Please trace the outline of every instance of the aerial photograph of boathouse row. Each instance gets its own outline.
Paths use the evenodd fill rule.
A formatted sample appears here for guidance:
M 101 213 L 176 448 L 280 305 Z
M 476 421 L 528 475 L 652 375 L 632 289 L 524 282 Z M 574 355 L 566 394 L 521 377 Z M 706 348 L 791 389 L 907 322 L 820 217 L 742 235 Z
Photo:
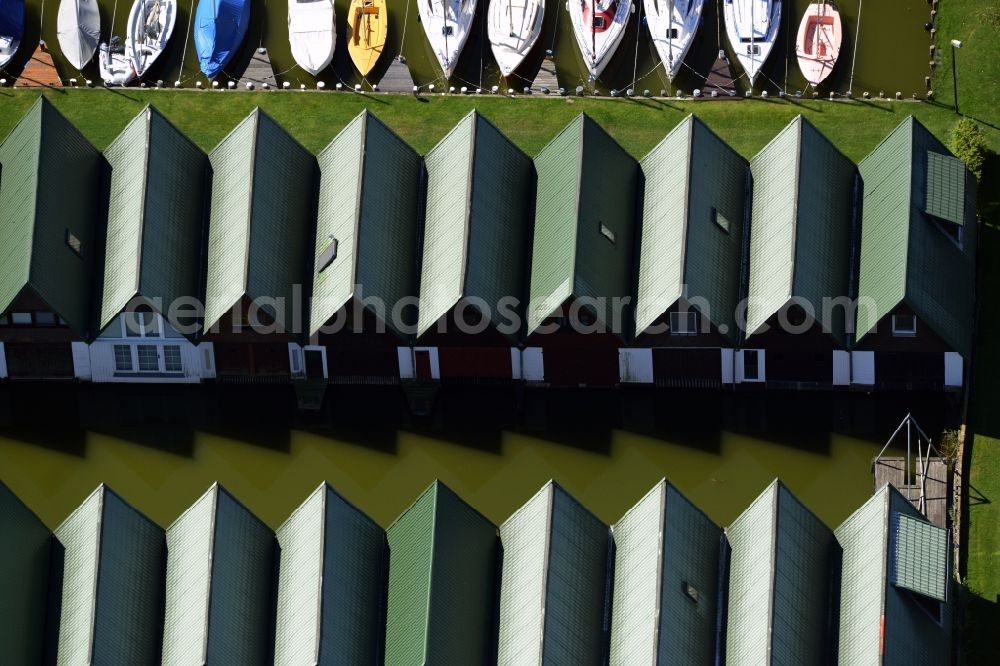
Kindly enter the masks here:
M 0 666 L 287 666 L 976 665 L 1000 665 L 1000 3 L 989 0 L 0 0 Z

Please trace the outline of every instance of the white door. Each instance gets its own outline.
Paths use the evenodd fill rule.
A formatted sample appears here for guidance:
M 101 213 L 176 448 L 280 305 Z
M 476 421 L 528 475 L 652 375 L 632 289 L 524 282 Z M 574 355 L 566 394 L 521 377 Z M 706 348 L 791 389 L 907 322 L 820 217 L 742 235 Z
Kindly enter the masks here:
M 544 373 L 543 350 L 540 348 L 526 348 L 522 351 L 523 373 L 523 378 L 527 381 L 544 381 Z
M 832 353 L 832 382 L 834 386 L 846 386 L 851 383 L 850 376 L 851 367 L 850 354 L 848 351 L 834 350 Z
M 624 349 L 619 349 L 619 366 L 620 382 L 625 383 L 653 383 L 654 379 L 653 370 L 652 349 L 646 348 Z
M 945 387 L 961 387 L 963 383 L 963 358 L 958 352 L 944 352 Z
M 873 351 L 853 351 L 851 354 L 851 371 L 852 383 L 856 385 L 870 386 L 874 386 L 874 372 L 875 360 Z

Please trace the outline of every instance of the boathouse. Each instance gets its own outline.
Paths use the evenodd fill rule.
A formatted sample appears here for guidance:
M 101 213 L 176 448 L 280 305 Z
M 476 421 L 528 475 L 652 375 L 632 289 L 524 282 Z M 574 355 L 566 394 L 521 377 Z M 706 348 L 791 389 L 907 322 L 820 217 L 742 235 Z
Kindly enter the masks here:
M 499 613 L 498 664 L 531 663 L 602 664 L 604 655 L 604 611 L 608 580 L 608 527 L 552 480 L 499 527 L 502 556 Z
M 367 109 L 357 116 L 318 156 L 320 179 L 317 229 L 315 238 L 310 316 L 310 346 L 305 347 L 305 365 L 308 376 L 324 376 L 337 383 L 396 383 L 400 376 L 400 348 L 405 366 L 411 366 L 410 342 L 416 318 L 417 264 L 417 235 L 422 166 L 420 156 Z
M 92 281 L 99 250 L 95 225 L 100 177 L 100 154 L 46 98 L 40 97 L 0 146 L 0 332 L 0 379 L 90 379 L 88 341 L 92 334 L 91 321 Z
M 975 264 L 977 237 L 975 180 L 962 163 L 915 118 L 907 118 L 860 163 L 859 170 L 864 183 L 857 319 L 857 342 L 852 354 L 853 384 L 896 389 L 959 389 L 963 384 L 966 364 L 972 352 L 975 288 Z
M 490 663 L 493 639 L 497 545 L 497 527 L 437 480 L 387 530 L 389 557 L 388 591 L 384 663 L 388 666 L 409 666 L 413 664 L 481 664 Z
M 635 160 L 589 117 L 582 113 L 557 135 L 536 157 L 537 185 L 526 342 L 523 352 L 525 380 L 557 386 L 610 386 L 619 382 L 619 349 L 631 334 L 633 317 L 631 304 L 633 244 L 639 168 Z
M 384 579 L 388 566 L 388 554 L 385 533 L 378 525 L 324 482 L 300 505 L 277 531 L 277 541 L 280 552 L 277 594 L 276 628 L 274 662 L 280 664 L 381 664 L 384 636 L 381 630 L 384 610 Z
M 256 109 L 208 154 L 212 173 L 205 307 L 205 341 L 213 343 L 217 376 L 220 381 L 284 381 L 304 373 L 301 343 L 306 323 L 308 231 L 314 203 L 315 158 L 260 109 Z
M 640 162 L 642 177 L 642 214 L 639 247 L 637 293 L 635 308 L 635 337 L 630 347 L 620 351 L 621 382 L 684 388 L 716 388 L 733 382 L 733 352 L 739 341 L 737 318 L 747 206 L 748 163 L 692 114 L 684 120 Z
M 257 664 L 273 663 L 273 579 L 275 568 L 275 538 L 270 529 L 218 484 L 214 484 L 167 529 L 166 591 L 161 664 L 168 666 L 225 663 Z
M 51 620 L 58 625 L 58 635 L 54 640 L 56 656 L 55 663 L 110 663 L 124 664 L 155 663 L 159 657 L 163 604 L 163 573 L 166 554 L 163 529 L 128 504 L 118 495 L 102 484 L 54 531 L 58 546 L 55 565 L 61 573 L 61 590 L 58 617 Z
M 835 542 L 831 530 L 794 496 L 779 480 L 775 480 L 725 531 L 729 547 L 728 588 L 726 596 L 725 662 L 731 664 L 769 663 L 776 664 L 825 663 L 832 653 L 834 632 L 830 610 L 834 598 Z
M 854 164 L 801 115 L 797 117 L 751 160 L 752 200 L 749 246 L 745 340 L 735 359 L 735 381 L 747 384 L 761 384 L 781 388 L 825 388 L 850 385 L 850 357 L 847 351 L 853 326 L 851 297 L 857 211 L 855 204 L 860 181 Z
M 4 599 L 5 610 L 0 627 L 0 664 L 43 664 L 47 609 L 50 586 L 50 562 L 53 545 L 52 534 L 44 524 L 7 486 L 0 482 L 0 540 L 3 544 L 0 554 L 0 598 Z
M 98 338 L 89 346 L 93 382 L 195 383 L 215 376 L 214 357 L 211 343 L 196 344 L 202 318 L 199 283 L 208 173 L 206 155 L 151 106 L 140 112 L 106 150 L 107 220 L 103 268 L 100 283 Z
M 400 375 L 404 378 L 462 381 L 507 380 L 521 378 L 520 357 L 517 347 L 522 331 L 523 297 L 527 240 L 530 234 L 531 160 L 485 118 L 473 110 L 426 155 L 427 188 L 419 290 L 420 301 L 415 344 L 410 350 L 400 350 Z
M 612 527 L 615 552 L 609 662 L 612 666 L 627 666 L 631 664 L 708 664 L 715 659 L 719 599 L 721 529 L 666 480 L 661 480 Z
M 843 552 L 840 591 L 838 660 L 840 664 L 876 663 L 949 664 L 951 652 L 951 623 L 948 531 L 927 521 L 895 487 L 886 484 L 836 530 L 835 535 Z

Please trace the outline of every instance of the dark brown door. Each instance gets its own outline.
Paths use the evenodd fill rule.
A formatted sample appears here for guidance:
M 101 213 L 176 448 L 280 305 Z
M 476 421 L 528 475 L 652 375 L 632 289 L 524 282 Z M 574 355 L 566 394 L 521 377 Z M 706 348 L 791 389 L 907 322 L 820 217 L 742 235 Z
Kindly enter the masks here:
M 430 351 L 415 351 L 415 359 L 416 379 L 431 379 L 432 375 L 430 355 Z
M 440 373 L 442 379 L 508 379 L 512 378 L 511 356 L 510 349 L 506 347 L 441 347 L 439 351 Z
M 316 378 L 323 378 L 324 374 L 323 352 L 319 350 L 304 350 L 305 357 L 306 373 L 307 377 L 311 379 Z

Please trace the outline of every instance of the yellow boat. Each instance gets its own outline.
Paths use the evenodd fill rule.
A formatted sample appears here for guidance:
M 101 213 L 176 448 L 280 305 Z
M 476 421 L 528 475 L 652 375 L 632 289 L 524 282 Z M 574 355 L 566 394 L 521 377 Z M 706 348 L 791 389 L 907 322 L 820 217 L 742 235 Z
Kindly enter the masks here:
M 349 17 L 347 31 L 348 50 L 352 60 L 362 76 L 367 76 L 373 68 L 384 48 L 388 29 L 386 0 L 353 0 L 348 13 Z

